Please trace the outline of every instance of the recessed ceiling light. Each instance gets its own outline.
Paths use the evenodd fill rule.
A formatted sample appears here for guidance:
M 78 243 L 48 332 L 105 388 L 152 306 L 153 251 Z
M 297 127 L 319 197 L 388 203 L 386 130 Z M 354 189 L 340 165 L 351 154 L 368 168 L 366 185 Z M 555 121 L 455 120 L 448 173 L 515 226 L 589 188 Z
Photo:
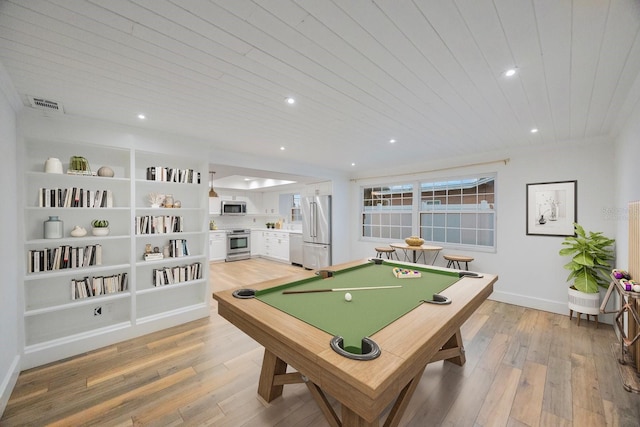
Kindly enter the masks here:
M 396 139 L 391 139 L 388 141 L 392 144 L 396 142 Z
M 509 77 L 511 77 L 515 75 L 517 71 L 516 67 L 515 68 L 509 69 L 504 72 L 504 76 Z
M 294 98 L 290 97 L 287 97 L 286 100 L 287 103 L 291 105 L 295 103 L 296 102 Z
M 281 151 L 284 151 L 285 149 L 284 145 L 283 147 L 282 145 L 280 148 Z
M 145 115 L 141 113 L 140 115 L 139 113 L 137 117 L 142 120 L 146 119 L 146 116 Z
M 533 128 L 529 131 L 532 133 L 537 133 L 538 131 L 538 129 L 537 128 Z
M 351 166 L 355 166 L 356 165 L 354 161 L 353 163 L 352 161 Z

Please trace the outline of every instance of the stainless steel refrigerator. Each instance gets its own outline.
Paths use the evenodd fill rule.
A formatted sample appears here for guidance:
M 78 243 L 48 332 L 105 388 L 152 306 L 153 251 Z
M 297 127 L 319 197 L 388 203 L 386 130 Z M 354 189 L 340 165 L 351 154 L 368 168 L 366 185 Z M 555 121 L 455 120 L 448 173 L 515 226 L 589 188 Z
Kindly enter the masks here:
M 302 203 L 303 231 L 303 267 L 309 269 L 316 269 L 330 266 L 332 261 L 331 248 L 331 196 L 315 196 L 303 198 Z

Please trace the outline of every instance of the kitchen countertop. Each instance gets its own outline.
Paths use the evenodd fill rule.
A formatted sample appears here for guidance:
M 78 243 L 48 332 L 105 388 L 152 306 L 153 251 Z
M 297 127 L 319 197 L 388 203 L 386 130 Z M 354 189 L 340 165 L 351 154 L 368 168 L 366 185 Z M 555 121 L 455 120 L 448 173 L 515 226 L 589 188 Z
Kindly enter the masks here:
M 302 230 L 292 229 L 273 229 L 269 228 L 269 229 L 262 227 L 259 227 L 255 228 L 251 228 L 252 231 L 261 231 L 280 232 L 284 232 L 292 234 L 302 234 Z
M 257 227 L 259 228 L 250 228 L 251 231 L 264 231 L 283 232 L 293 234 L 302 234 L 302 230 L 290 229 L 273 229 L 261 228 Z M 216 230 L 209 230 L 211 234 L 212 233 L 227 233 L 228 230 L 220 229 Z

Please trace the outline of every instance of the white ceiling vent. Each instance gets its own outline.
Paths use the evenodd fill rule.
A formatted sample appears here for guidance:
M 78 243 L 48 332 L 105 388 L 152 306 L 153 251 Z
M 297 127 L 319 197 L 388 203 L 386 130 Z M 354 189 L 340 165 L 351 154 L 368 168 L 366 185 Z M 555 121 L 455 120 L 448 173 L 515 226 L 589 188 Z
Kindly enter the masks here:
M 28 96 L 30 104 L 33 108 L 39 109 L 45 111 L 58 113 L 63 114 L 64 112 L 62 104 L 56 101 L 48 100 L 43 98 L 39 98 Z

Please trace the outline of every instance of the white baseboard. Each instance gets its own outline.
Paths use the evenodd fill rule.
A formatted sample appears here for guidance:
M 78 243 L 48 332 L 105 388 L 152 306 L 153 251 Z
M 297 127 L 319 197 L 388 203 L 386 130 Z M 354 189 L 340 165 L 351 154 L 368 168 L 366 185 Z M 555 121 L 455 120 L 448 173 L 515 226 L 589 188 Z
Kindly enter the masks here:
M 16 384 L 20 371 L 20 356 L 16 355 L 10 367 L 7 371 L 5 376 L 2 380 L 0 387 L 0 416 L 3 414 L 13 390 Z
M 506 292 L 494 291 L 489 298 L 492 300 L 520 306 L 545 311 L 562 315 L 569 315 L 569 310 L 567 304 L 556 301 L 525 296 Z M 614 316 L 611 314 L 599 314 L 598 319 L 599 323 L 614 324 Z

